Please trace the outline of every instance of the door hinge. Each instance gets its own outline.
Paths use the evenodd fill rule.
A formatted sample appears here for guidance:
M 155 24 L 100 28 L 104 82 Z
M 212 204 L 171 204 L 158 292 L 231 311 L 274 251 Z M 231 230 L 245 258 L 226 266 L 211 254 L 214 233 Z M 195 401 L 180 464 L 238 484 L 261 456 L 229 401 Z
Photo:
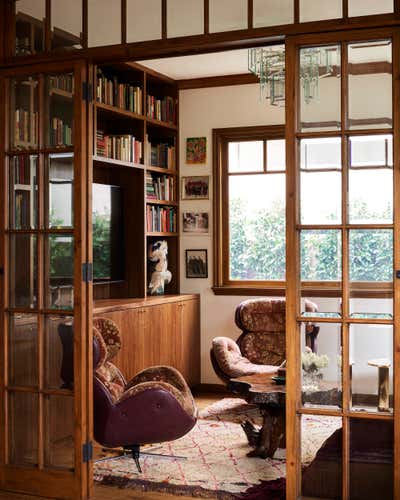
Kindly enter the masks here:
M 396 278 L 399 279 L 400 279 L 400 270 L 396 270 Z
M 86 463 L 92 460 L 93 456 L 93 446 L 92 442 L 87 442 L 83 444 L 82 449 L 83 463 Z
M 93 264 L 91 263 L 86 263 L 82 264 L 82 280 L 87 283 L 92 282 L 93 280 Z
M 87 82 L 83 82 L 82 87 L 83 96 L 83 100 L 84 100 L 90 103 L 91 101 L 92 103 L 93 97 L 92 84 Z

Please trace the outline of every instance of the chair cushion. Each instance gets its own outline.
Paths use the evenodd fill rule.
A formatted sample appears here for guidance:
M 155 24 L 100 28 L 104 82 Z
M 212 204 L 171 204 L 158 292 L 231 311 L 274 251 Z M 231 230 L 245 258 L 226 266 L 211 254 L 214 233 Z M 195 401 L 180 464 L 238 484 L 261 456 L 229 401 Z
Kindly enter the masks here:
M 212 346 L 214 355 L 218 364 L 223 372 L 229 377 L 232 378 L 259 373 L 273 373 L 277 371 L 278 366 L 266 365 L 258 365 L 253 363 L 248 359 L 242 356 L 238 346 L 232 339 L 225 337 L 218 337 L 213 339 Z
M 236 324 L 241 330 L 253 332 L 285 332 L 285 323 L 286 301 L 284 300 L 263 299 L 251 299 L 241 302 L 237 308 L 236 308 L 235 319 Z
M 241 353 L 253 363 L 260 365 L 280 365 L 285 359 L 285 343 L 286 341 L 284 332 L 249 332 L 244 334 L 238 339 L 238 343 Z
M 107 318 L 95 318 L 93 321 L 93 327 L 97 329 L 103 338 L 107 349 L 107 356 L 106 361 L 109 361 L 115 357 L 118 353 L 121 348 L 121 338 L 118 326 L 111 320 Z

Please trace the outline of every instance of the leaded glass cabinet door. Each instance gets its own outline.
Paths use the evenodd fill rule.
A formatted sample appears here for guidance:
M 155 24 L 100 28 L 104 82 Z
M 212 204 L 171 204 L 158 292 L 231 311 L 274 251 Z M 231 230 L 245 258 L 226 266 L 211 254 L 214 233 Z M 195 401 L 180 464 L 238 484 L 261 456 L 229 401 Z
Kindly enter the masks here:
M 82 279 L 82 266 L 87 259 L 86 208 L 87 200 L 86 159 L 83 155 L 85 141 L 86 110 L 82 92 L 86 69 L 83 63 L 71 63 L 68 67 L 59 65 L 13 71 L 13 76 L 4 75 L 1 79 L 3 108 L 7 126 L 1 140 L 2 168 L 1 180 L 2 222 L 2 317 L 3 334 L 1 340 L 1 488 L 60 498 L 86 498 L 88 467 L 83 451 L 88 436 L 87 415 L 88 374 L 87 369 L 87 285 Z
M 398 314 L 398 285 L 394 269 L 399 269 L 398 232 L 399 165 L 398 158 L 399 91 L 397 77 L 399 70 L 397 34 L 382 31 L 302 37 L 287 43 L 287 96 L 293 96 L 287 104 L 288 210 L 287 299 L 287 339 L 288 375 L 287 398 L 287 461 L 288 467 L 287 498 L 399 499 L 398 382 L 399 343 Z M 306 333 L 314 328 L 318 334 L 314 353 L 306 344 Z M 317 312 L 306 313 L 305 298 L 317 304 Z

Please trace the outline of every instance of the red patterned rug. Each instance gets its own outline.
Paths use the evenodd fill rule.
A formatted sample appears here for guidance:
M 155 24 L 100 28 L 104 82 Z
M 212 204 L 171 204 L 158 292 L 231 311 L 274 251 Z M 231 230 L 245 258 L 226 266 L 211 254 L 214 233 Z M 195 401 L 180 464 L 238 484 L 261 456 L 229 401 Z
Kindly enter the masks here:
M 168 458 L 144 455 L 141 459 L 143 474 L 138 473 L 131 458 L 127 457 L 122 459 L 97 462 L 94 467 L 95 480 L 104 485 L 110 485 L 146 491 L 156 491 L 202 498 L 213 498 L 222 500 L 242 498 L 255 499 L 269 498 L 276 500 L 284 499 L 285 450 L 279 449 L 273 459 L 247 458 L 249 447 L 240 423 L 247 419 L 256 424 L 261 424 L 261 418 L 257 407 L 249 405 L 240 399 L 226 398 L 212 405 L 201 412 L 197 423 L 193 430 L 181 439 L 144 450 L 159 454 L 185 458 Z M 303 443 L 303 458 L 305 463 L 310 462 L 323 442 L 336 428 L 336 422 L 332 420 L 332 426 L 321 425 L 316 417 L 307 418 L 305 435 L 307 439 Z

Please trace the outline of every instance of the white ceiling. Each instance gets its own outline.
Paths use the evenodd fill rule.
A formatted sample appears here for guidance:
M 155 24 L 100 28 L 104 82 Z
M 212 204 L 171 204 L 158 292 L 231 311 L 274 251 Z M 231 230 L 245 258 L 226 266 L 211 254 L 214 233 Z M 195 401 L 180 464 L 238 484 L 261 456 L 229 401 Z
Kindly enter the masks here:
M 238 74 L 243 74 L 248 72 L 248 66 L 247 49 L 236 50 L 198 55 L 159 59 L 140 61 L 141 64 L 172 78 L 177 80 L 186 79 Z

